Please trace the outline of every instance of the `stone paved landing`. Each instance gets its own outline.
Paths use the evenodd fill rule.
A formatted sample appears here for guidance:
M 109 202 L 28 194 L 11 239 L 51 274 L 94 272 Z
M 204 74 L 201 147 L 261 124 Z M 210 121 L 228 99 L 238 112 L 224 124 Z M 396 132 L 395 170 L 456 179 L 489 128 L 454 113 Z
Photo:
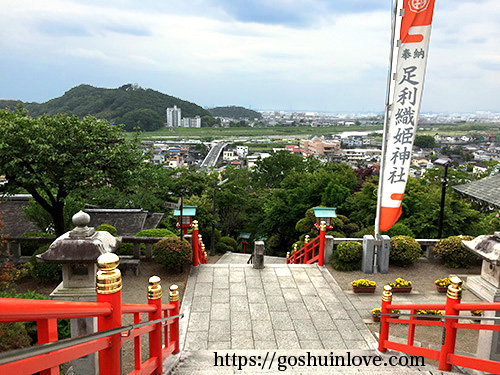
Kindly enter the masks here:
M 192 351 L 211 349 L 330 349 L 358 349 L 367 350 L 376 347 L 376 341 L 349 300 L 326 269 L 313 265 L 291 265 L 269 264 L 262 270 L 253 269 L 251 265 L 231 264 L 213 264 L 192 268 L 185 292 L 181 310 L 185 315 L 181 321 L 180 332 L 181 350 Z

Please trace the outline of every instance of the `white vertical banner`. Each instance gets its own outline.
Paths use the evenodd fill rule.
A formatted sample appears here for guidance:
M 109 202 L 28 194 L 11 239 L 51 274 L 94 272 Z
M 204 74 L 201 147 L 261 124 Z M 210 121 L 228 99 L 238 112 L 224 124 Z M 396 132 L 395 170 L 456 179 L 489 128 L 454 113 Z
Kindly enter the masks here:
M 395 67 L 393 96 L 389 114 L 388 124 L 385 136 L 385 149 L 379 186 L 381 197 L 377 215 L 379 215 L 379 231 L 387 230 L 391 228 L 401 215 L 403 196 L 408 178 L 413 144 L 417 128 L 419 111 L 423 88 L 431 27 L 435 0 L 403 0 L 403 15 L 401 19 L 400 36 L 398 44 L 396 69 Z

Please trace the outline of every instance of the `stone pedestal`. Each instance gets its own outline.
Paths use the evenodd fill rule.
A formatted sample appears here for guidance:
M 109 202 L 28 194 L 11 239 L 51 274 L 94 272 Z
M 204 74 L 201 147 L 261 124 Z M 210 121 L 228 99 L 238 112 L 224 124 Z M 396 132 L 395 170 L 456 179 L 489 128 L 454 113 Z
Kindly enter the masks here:
M 369 274 L 372 274 L 374 271 L 374 264 L 375 250 L 374 237 L 371 235 L 363 235 L 363 244 L 362 267 L 362 272 Z
M 478 343 L 477 356 L 480 358 L 500 361 L 500 331 L 480 331 Z M 467 289 L 485 302 L 500 302 L 500 289 L 494 286 L 489 282 L 485 280 L 482 276 L 473 276 L 467 278 Z M 489 317 L 500 317 L 500 312 L 490 311 L 484 311 L 482 316 Z M 480 324 L 492 324 L 492 321 L 482 320 Z M 500 324 L 498 321 L 494 324 Z
M 382 274 L 387 274 L 389 270 L 389 266 L 390 244 L 390 237 L 387 235 L 381 235 L 380 238 L 381 243 L 377 248 L 377 262 L 378 272 Z
M 324 262 L 325 264 L 329 264 L 332 258 L 333 254 L 333 245 L 334 237 L 330 235 L 326 235 L 328 236 L 325 236 L 325 243 L 324 258 Z
M 253 268 L 258 269 L 262 269 L 265 267 L 264 264 L 264 255 L 265 249 L 264 242 L 262 241 L 255 241 L 254 245 L 253 260 Z
M 79 266 L 63 264 L 63 280 L 50 295 L 50 298 L 54 300 L 84 302 L 96 302 L 95 275 L 97 271 L 97 264 L 91 264 Z M 97 318 L 80 318 L 76 319 L 70 319 L 71 335 L 72 338 L 97 332 Z M 96 352 L 87 356 L 72 361 L 73 370 L 75 374 L 98 374 L 98 357 Z M 86 267 L 87 273 L 82 272 Z

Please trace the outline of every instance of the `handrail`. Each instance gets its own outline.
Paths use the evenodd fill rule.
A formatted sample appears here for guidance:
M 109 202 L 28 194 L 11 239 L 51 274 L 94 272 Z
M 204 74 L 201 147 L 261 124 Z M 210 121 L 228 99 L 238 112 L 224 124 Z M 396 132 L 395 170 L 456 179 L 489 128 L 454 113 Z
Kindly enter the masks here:
M 185 317 L 183 313 L 174 316 L 170 316 L 159 319 L 121 327 L 74 338 L 66 339 L 39 345 L 32 347 L 13 350 L 8 352 L 0 353 L 0 365 L 1 365 L 29 358 L 40 355 L 47 354 L 54 351 L 63 349 L 104 338 L 120 333 L 143 327 L 160 323 L 173 319 Z
M 458 355 L 454 353 L 458 329 L 471 329 L 489 331 L 500 331 L 500 325 L 494 323 L 500 321 L 500 317 L 492 317 L 460 316 L 460 311 L 471 311 L 475 310 L 492 311 L 500 311 L 500 303 L 461 303 L 462 289 L 462 280 L 456 276 L 450 276 L 451 283 L 448 287 L 446 304 L 392 304 L 392 288 L 386 284 L 382 297 L 381 312 L 373 315 L 380 315 L 381 323 L 378 348 L 382 353 L 389 349 L 396 350 L 407 354 L 416 355 L 439 361 L 439 370 L 450 371 L 453 365 L 465 367 L 491 373 L 500 373 L 500 362 L 487 359 Z M 414 346 L 415 327 L 419 325 L 443 327 L 443 337 L 440 350 L 431 349 Z M 391 324 L 408 324 L 407 345 L 389 340 L 389 326 Z M 462 323 L 458 322 L 465 319 L 491 320 L 493 324 Z M 444 315 L 417 314 L 417 310 L 444 310 Z M 410 310 L 410 313 L 391 313 L 394 309 L 405 310 Z M 408 316 L 410 319 L 396 319 L 400 316 Z M 432 318 L 436 320 L 417 320 L 419 319 Z M 393 318 L 394 314 L 398 317 Z
M 81 302 L 67 301 L 45 300 L 36 300 L 5 298 L 0 298 L 0 321 L 26 321 L 42 319 L 56 319 L 77 318 L 94 317 L 108 315 L 112 312 L 112 307 L 108 303 L 96 302 Z

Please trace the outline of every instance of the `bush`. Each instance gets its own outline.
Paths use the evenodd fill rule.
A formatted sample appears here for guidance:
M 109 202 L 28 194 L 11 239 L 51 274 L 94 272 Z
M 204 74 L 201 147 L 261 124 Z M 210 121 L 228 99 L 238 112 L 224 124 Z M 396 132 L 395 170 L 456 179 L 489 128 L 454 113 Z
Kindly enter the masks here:
M 349 263 L 358 262 L 362 259 L 362 244 L 354 241 L 347 241 L 340 243 L 337 247 L 337 252 L 339 260 Z
M 116 237 L 117 235 L 117 230 L 114 226 L 107 224 L 101 224 L 95 228 L 95 231 L 105 231 Z
M 332 257 L 331 263 L 333 267 L 337 270 L 342 271 L 352 271 L 360 269 L 360 264 L 362 256 L 362 244 L 355 242 L 351 241 L 347 241 L 339 244 L 336 249 Z
M 440 258 L 445 266 L 453 268 L 468 267 L 472 263 L 477 260 L 477 256 L 473 253 L 462 246 L 461 241 L 464 240 L 471 240 L 472 236 L 451 236 L 437 242 L 433 249 L 433 254 Z
M 381 234 L 387 235 L 392 238 L 392 237 L 401 236 L 408 236 L 414 238 L 415 238 L 415 234 L 413 232 L 409 227 L 404 224 L 400 223 L 396 223 L 396 224 L 392 226 L 389 230 L 381 232 Z
M 134 245 L 131 243 L 121 243 L 117 249 L 115 250 L 115 254 L 120 256 L 121 255 L 128 256 L 132 256 L 134 251 Z
M 349 223 L 350 219 L 349 221 L 349 218 L 343 215 L 337 215 L 337 218 L 341 220 L 343 220 L 341 221 L 345 224 Z
M 351 235 L 360 230 L 359 226 L 357 224 L 353 223 L 350 223 L 343 226 L 342 231 L 348 235 Z
M 147 229 L 139 232 L 134 236 L 137 237 L 176 237 L 176 234 L 175 234 L 171 231 L 167 229 Z
M 32 256 L 30 260 L 31 266 L 31 276 L 41 283 L 45 283 L 55 281 L 62 281 L 62 270 L 61 265 L 57 264 L 45 263 L 37 261 L 36 255 L 44 253 L 50 247 L 47 245 L 39 248 Z
M 221 237 L 220 241 L 218 242 L 222 242 L 225 243 L 225 244 L 233 249 L 233 251 L 237 251 L 238 247 L 238 245 L 237 241 L 230 237 Z
M 334 237 L 335 238 L 344 238 L 346 237 L 343 233 L 335 231 L 330 231 L 326 232 L 326 235 L 330 235 Z
M 181 239 L 177 237 L 167 237 L 154 244 L 153 249 L 153 255 L 156 261 L 162 265 L 166 269 L 170 271 L 177 271 L 182 270 L 183 266 L 191 263 L 191 247 L 188 241 L 185 240 L 181 241 Z
M 374 235 L 374 226 L 370 226 L 362 229 L 356 233 L 355 234 L 354 236 L 360 238 L 361 238 L 365 235 Z
M 409 265 L 415 263 L 422 254 L 422 250 L 420 245 L 414 238 L 407 236 L 396 236 L 390 239 L 390 263 L 393 264 L 403 266 Z
M 225 243 L 221 241 L 219 241 L 215 246 L 215 250 L 217 254 L 223 254 L 227 252 L 232 252 L 233 250 L 233 248 Z
M 26 256 L 32 256 L 35 251 L 46 244 L 45 242 L 41 242 L 38 241 L 34 242 L 28 242 L 22 243 L 22 254 Z M 30 238 L 35 237 L 52 238 L 56 238 L 56 235 L 48 233 L 42 232 L 29 232 L 22 234 L 21 237 Z

